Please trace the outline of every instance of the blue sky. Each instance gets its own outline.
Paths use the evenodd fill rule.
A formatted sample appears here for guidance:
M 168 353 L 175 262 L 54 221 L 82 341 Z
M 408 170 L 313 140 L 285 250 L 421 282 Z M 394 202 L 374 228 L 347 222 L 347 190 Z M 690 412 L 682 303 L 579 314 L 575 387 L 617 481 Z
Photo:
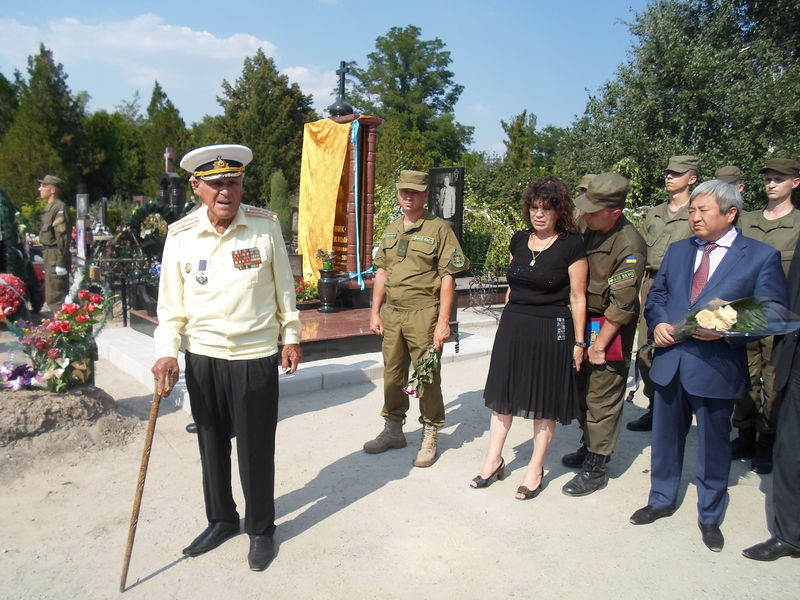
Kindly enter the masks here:
M 394 26 L 417 25 L 424 39 L 440 38 L 451 53 L 455 81 L 465 87 L 455 112 L 458 122 L 476 127 L 473 149 L 495 153 L 504 152 L 501 120 L 507 120 L 526 109 L 537 115 L 539 125 L 567 126 L 582 113 L 589 95 L 614 76 L 617 66 L 626 60 L 633 41 L 624 22 L 645 8 L 647 0 L 598 0 L 418 1 L 390 2 L 351 0 L 243 0 L 239 3 L 172 0 L 126 2 L 39 0 L 24 2 L 4 2 L 0 25 L 0 72 L 10 79 L 16 68 L 25 73 L 27 59 L 43 42 L 64 66 L 72 92 L 88 91 L 90 110 L 112 110 L 139 90 L 142 106 L 146 106 L 156 78 L 189 124 L 206 114 L 220 114 L 217 98 L 223 78 L 233 82 L 241 72 L 243 60 L 261 47 L 283 73 L 314 98 L 314 105 L 321 113 L 333 100 L 330 93 L 338 81 L 335 72 L 340 60 L 355 60 L 363 67 L 376 39 Z

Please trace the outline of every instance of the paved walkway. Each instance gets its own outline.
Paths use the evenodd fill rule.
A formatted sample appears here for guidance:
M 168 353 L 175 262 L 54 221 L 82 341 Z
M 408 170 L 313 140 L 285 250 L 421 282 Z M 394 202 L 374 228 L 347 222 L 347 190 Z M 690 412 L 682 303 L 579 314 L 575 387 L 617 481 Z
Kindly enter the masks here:
M 301 366 L 301 370 L 320 368 L 319 385 L 286 393 L 292 384 L 285 380 L 278 427 L 276 496 L 280 553 L 265 573 L 251 573 L 246 566 L 247 536 L 241 535 L 201 558 L 184 559 L 179 552 L 204 526 L 199 463 L 195 438 L 182 429 L 191 417 L 165 403 L 159 420 L 125 598 L 237 598 L 319 599 L 652 598 L 797 598 L 800 594 L 797 560 L 783 559 L 774 563 L 757 563 L 741 557 L 740 549 L 767 538 L 765 495 L 771 489 L 771 476 L 756 476 L 742 462 L 732 465 L 729 509 L 722 527 L 727 542 L 721 554 L 704 548 L 696 524 L 696 493 L 692 482 L 696 441 L 690 433 L 679 509 L 674 516 L 640 528 L 627 523 L 631 513 L 647 501 L 649 459 L 648 434 L 623 432 L 609 469 L 609 487 L 585 498 L 567 498 L 559 490 L 573 473 L 560 465 L 559 456 L 575 448 L 580 434 L 575 425 L 559 428 L 545 464 L 547 488 L 534 500 L 520 503 L 513 496 L 531 452 L 531 422 L 515 419 L 504 453 L 510 471 L 506 480 L 479 491 L 467 487 L 480 466 L 486 449 L 488 416 L 481 397 L 489 358 L 485 352 L 467 357 L 467 336 L 462 357 L 445 364 L 443 372 L 447 422 L 441 433 L 441 456 L 433 468 L 416 470 L 411 464 L 421 432 L 413 406 L 405 428 L 409 447 L 375 456 L 362 453 L 361 444 L 380 429 L 381 383 L 374 378 L 374 357 L 355 357 L 352 362 Z M 0 598 L 109 598 L 118 596 L 117 587 L 144 430 L 128 447 L 66 457 L 56 468 L 30 473 L 6 489 L 0 501 Z M 143 384 L 119 368 L 120 362 L 100 361 L 97 383 L 144 420 L 152 382 L 149 373 Z M 372 374 L 348 382 L 334 373 L 362 365 Z M 625 407 L 626 422 L 642 413 L 637 405 Z

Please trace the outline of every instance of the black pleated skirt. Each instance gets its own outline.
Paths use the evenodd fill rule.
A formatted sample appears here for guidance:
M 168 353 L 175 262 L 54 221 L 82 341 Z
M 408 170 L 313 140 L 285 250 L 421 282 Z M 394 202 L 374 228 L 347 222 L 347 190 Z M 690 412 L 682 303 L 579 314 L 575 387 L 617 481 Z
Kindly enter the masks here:
M 579 416 L 579 405 L 576 393 L 575 374 L 572 357 L 574 345 L 574 333 L 572 320 L 568 309 L 560 307 L 533 307 L 508 304 L 505 308 L 496 334 L 484 393 L 485 405 L 498 413 L 533 419 L 552 419 L 566 425 Z

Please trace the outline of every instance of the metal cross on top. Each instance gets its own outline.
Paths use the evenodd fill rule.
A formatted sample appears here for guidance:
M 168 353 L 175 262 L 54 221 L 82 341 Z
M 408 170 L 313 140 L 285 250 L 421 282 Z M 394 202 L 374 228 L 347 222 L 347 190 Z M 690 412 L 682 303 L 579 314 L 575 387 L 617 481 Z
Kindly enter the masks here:
M 350 70 L 347 65 L 345 61 L 340 61 L 340 68 L 336 70 L 336 74 L 339 75 L 339 96 L 344 99 L 345 89 L 345 78 L 346 74 L 350 72 Z

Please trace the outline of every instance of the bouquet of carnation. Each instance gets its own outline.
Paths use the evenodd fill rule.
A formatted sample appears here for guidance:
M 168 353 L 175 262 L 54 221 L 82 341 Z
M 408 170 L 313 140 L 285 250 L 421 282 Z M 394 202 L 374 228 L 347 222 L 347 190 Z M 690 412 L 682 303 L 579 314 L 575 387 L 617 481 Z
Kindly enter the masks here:
M 440 366 L 440 352 L 436 350 L 435 346 L 431 346 L 423 357 L 419 363 L 417 363 L 407 385 L 401 390 L 412 398 L 421 398 L 424 394 L 424 386 L 433 382 L 434 375 L 438 370 Z
M 26 364 L 16 365 L 8 360 L 0 366 L 0 383 L 4 387 L 14 391 L 31 388 L 42 384 L 43 380 L 35 369 Z
M 78 292 L 78 303 L 64 303 L 61 309 L 50 319 L 46 319 L 36 326 L 23 328 L 20 332 L 23 351 L 30 356 L 34 367 L 42 376 L 50 391 L 62 392 L 74 385 L 88 383 L 92 380 L 96 348 L 94 339 L 107 321 L 114 298 L 106 298 L 101 294 L 94 293 L 81 288 Z
M 18 277 L 12 274 L 4 273 L 0 275 L 0 322 L 16 314 L 25 301 L 26 295 L 26 287 L 23 281 Z
M 691 312 L 681 324 L 675 326 L 671 336 L 678 343 L 690 338 L 697 330 L 706 330 L 725 337 L 745 337 L 750 336 L 761 337 L 788 333 L 800 328 L 800 318 L 781 305 L 771 300 L 748 297 L 730 302 L 726 302 L 718 299 L 710 302 L 701 309 Z

